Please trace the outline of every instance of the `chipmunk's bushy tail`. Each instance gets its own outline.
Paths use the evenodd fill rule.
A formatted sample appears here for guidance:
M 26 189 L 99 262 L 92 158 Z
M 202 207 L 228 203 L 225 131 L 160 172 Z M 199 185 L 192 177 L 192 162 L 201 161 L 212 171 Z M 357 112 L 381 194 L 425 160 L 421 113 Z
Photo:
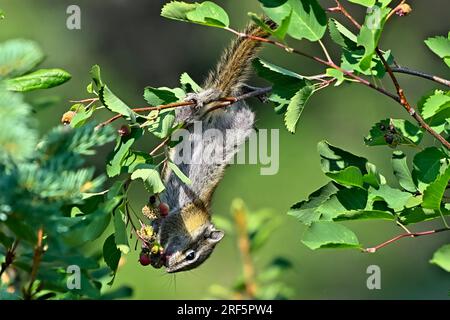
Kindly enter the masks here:
M 233 92 L 240 89 L 241 86 L 247 79 L 252 60 L 256 57 L 257 52 L 261 45 L 261 41 L 254 40 L 247 37 L 242 36 L 236 38 L 228 48 L 224 52 L 215 68 L 209 74 L 204 84 L 205 89 L 213 88 L 218 90 L 224 96 L 228 96 Z M 269 33 L 252 22 L 241 32 L 247 35 L 264 38 L 268 37 Z M 275 28 L 275 23 L 267 18 L 265 22 L 272 28 Z

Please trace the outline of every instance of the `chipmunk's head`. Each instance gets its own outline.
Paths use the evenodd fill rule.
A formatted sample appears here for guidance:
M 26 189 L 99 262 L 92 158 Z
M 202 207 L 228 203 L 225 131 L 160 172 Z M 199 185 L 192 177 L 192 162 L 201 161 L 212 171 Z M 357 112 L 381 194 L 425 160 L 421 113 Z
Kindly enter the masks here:
M 206 208 L 197 204 L 190 204 L 182 208 L 181 212 L 174 212 L 168 215 L 162 222 L 159 235 L 161 245 L 164 249 L 166 271 L 172 273 L 189 270 L 197 267 L 205 261 L 211 254 L 217 244 L 224 237 L 224 232 L 216 229 L 210 220 L 210 216 Z

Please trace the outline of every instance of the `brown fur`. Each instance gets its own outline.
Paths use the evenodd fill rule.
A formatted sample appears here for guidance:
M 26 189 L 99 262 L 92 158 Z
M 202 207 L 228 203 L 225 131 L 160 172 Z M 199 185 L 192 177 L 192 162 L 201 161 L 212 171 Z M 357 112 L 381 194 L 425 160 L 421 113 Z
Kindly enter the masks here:
M 221 92 L 223 96 L 229 96 L 235 87 L 240 85 L 246 81 L 251 62 L 255 57 L 257 53 L 257 49 L 261 46 L 261 42 L 244 37 L 237 37 L 232 43 L 223 53 L 215 69 L 210 72 L 204 84 L 204 89 L 214 88 Z M 267 32 L 253 23 L 248 24 L 243 33 L 249 35 L 265 38 L 269 36 Z

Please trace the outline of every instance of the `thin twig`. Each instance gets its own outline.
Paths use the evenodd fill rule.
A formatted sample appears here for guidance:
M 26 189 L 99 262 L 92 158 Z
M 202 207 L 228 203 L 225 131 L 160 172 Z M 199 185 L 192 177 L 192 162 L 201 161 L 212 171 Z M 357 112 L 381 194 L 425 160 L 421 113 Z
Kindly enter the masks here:
M 409 68 L 400 66 L 396 66 L 398 67 L 391 67 L 392 71 L 395 73 L 400 73 L 407 74 L 419 77 L 430 80 L 443 85 L 450 87 L 450 80 L 445 79 L 434 75 L 428 74 L 424 72 L 416 70 L 413 70 Z
M 191 101 L 183 101 L 181 102 L 171 103 L 169 104 L 157 106 L 153 106 L 137 108 L 134 108 L 131 110 L 137 113 L 142 112 L 148 112 L 156 110 L 160 110 L 172 108 L 181 107 L 192 105 L 195 103 Z M 123 117 L 123 115 L 122 114 L 118 114 L 113 117 L 97 125 L 95 129 L 97 130 L 119 119 Z
M 408 233 L 401 234 L 382 243 L 376 246 L 369 248 L 367 248 L 363 249 L 363 252 L 368 253 L 374 253 L 378 250 L 386 246 L 403 238 L 407 237 L 411 237 L 411 238 L 434 234 L 446 231 L 450 231 L 450 228 L 444 228 L 440 229 L 432 230 L 420 232 Z
M 333 62 L 329 53 L 325 46 L 321 40 L 318 41 L 320 46 L 321 46 L 322 51 L 323 51 L 326 58 L 328 62 Z

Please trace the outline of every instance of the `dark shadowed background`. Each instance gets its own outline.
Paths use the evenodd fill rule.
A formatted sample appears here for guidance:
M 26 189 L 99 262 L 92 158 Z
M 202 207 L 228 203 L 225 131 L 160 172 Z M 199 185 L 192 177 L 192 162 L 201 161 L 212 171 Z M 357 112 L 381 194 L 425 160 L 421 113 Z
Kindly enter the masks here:
M 213 210 L 215 215 L 229 216 L 231 200 L 241 197 L 251 209 L 269 208 L 283 217 L 283 223 L 274 233 L 268 245 L 257 257 L 257 265 L 279 255 L 289 257 L 294 263 L 294 269 L 286 274 L 284 280 L 295 289 L 295 298 L 306 299 L 350 298 L 359 299 L 448 298 L 450 278 L 444 271 L 428 263 L 434 251 L 449 240 L 447 233 L 418 239 L 405 239 L 373 255 L 363 254 L 355 250 L 334 250 L 312 251 L 301 244 L 300 240 L 304 227 L 285 214 L 292 204 L 302 199 L 327 181 L 320 168 L 316 147 L 318 141 L 325 139 L 331 143 L 366 157 L 380 168 L 385 176 L 393 183 L 390 165 L 391 150 L 384 147 L 366 147 L 362 141 L 373 123 L 389 117 L 409 117 L 399 105 L 369 89 L 356 84 L 324 90 L 312 97 L 303 114 L 297 134 L 291 135 L 284 129 L 282 118 L 274 114 L 272 107 L 252 99 L 251 106 L 256 113 L 258 128 L 280 128 L 280 171 L 274 176 L 260 176 L 258 166 L 231 166 L 214 197 Z M 0 41 L 15 37 L 37 40 L 48 56 L 43 66 L 64 68 L 73 75 L 71 82 L 43 94 L 61 97 L 60 102 L 37 112 L 42 133 L 58 124 L 61 116 L 70 105 L 69 100 L 85 98 L 90 66 L 100 64 L 104 78 L 113 90 L 131 106 L 145 106 L 142 95 L 145 85 L 178 87 L 179 75 L 186 70 L 198 83 L 214 64 L 224 47 L 233 36 L 225 31 L 165 19 L 159 16 L 164 1 L 156 0 L 0 0 L 0 6 L 7 15 L 0 27 Z M 213 284 L 230 286 L 241 270 L 240 257 L 233 238 L 226 236 L 209 261 L 196 270 L 172 276 L 163 274 L 162 270 L 141 267 L 137 262 L 137 252 L 130 253 L 119 271 L 114 285 L 127 284 L 135 288 L 134 299 L 194 299 L 208 296 L 208 288 Z M 433 35 L 446 35 L 449 28 L 449 4 L 447 0 L 410 1 L 414 10 L 410 16 L 401 18 L 395 16 L 386 28 L 380 46 L 391 49 L 399 64 L 448 77 L 448 68 L 424 45 L 423 40 Z M 347 222 L 347 226 L 354 230 L 364 245 L 374 245 L 400 232 L 391 222 Z M 312 74 L 322 69 L 310 61 L 275 48 L 267 48 L 261 53 L 265 59 L 303 74 Z M 245 26 L 248 11 L 261 12 L 257 0 L 215 1 L 228 10 L 233 28 Z M 411 101 L 416 101 L 423 94 L 436 87 L 432 82 L 398 75 Z M 66 7 L 71 4 L 80 5 L 83 24 L 81 30 L 67 30 L 66 25 Z M 368 290 L 366 286 L 366 268 L 373 263 L 381 267 L 382 290 Z M 147 194 L 136 187 L 132 194 L 136 209 L 145 204 Z M 320 54 L 319 48 L 305 41 L 292 41 L 293 45 L 305 51 Z M 105 148 L 92 162 L 102 171 L 109 148 Z M 30 102 L 37 101 L 41 93 L 27 95 Z M 142 146 L 150 151 L 152 141 L 145 141 Z M 251 84 L 262 85 L 262 80 L 254 79 Z M 432 222 L 411 229 L 427 228 Z M 331 44 L 327 35 L 324 42 Z M 319 1 L 325 5 L 333 2 Z M 100 248 L 94 244 L 92 250 Z M 332 54 L 337 59 L 337 51 Z

